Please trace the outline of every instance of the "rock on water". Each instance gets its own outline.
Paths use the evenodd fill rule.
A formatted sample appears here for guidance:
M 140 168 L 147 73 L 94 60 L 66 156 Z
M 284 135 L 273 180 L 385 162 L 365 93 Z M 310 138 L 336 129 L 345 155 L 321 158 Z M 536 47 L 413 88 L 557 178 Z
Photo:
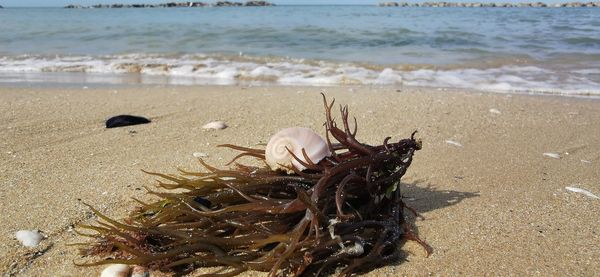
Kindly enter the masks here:
M 138 116 L 126 115 L 118 115 L 120 116 L 116 116 L 109 118 L 106 122 L 106 128 L 111 128 L 127 126 L 134 125 L 150 123 L 151 122 L 149 119 L 142 117 Z
M 256 6 L 260 7 L 265 6 L 273 6 L 275 5 L 271 3 L 266 1 L 248 1 L 243 5 L 248 6 Z
M 38 230 L 20 230 L 15 233 L 16 237 L 17 240 L 23 245 L 27 247 L 37 247 L 40 242 L 43 238 L 43 237 L 39 232 Z

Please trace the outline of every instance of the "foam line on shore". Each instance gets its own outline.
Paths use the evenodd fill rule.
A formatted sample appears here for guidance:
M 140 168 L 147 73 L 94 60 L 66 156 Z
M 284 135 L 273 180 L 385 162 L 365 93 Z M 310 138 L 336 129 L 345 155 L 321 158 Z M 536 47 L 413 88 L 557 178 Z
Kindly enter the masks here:
M 600 96 L 600 84 L 596 77 L 597 69 L 583 69 L 561 72 L 539 66 L 504 65 L 490 68 L 479 68 L 455 67 L 440 69 L 425 66 L 387 65 L 376 65 L 279 58 L 233 57 L 202 55 L 184 55 L 180 56 L 137 54 L 130 55 L 90 56 L 17 56 L 0 58 L 0 72 L 13 74 L 9 80 L 19 79 L 19 74 L 23 74 L 23 81 L 28 81 L 24 73 L 58 73 L 123 74 L 137 74 L 146 77 L 141 83 L 152 83 L 151 77 L 169 78 L 168 84 L 209 84 L 226 85 L 247 84 L 260 85 L 269 84 L 294 85 L 400 85 L 434 87 L 465 88 L 499 92 L 519 92 L 568 95 Z

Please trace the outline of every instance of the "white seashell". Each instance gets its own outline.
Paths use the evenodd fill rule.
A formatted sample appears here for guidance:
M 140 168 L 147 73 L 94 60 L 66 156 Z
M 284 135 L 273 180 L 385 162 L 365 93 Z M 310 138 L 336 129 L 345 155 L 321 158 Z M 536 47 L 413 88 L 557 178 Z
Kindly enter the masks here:
M 495 114 L 501 114 L 501 112 L 497 109 L 493 108 L 488 110 L 490 111 L 488 112 Z
M 301 171 L 307 169 L 293 157 L 288 151 L 288 149 L 297 157 L 304 162 L 307 162 L 304 157 L 302 149 L 304 149 L 308 157 L 313 163 L 317 163 L 326 157 L 331 155 L 326 141 L 311 129 L 300 127 L 292 127 L 280 131 L 271 137 L 268 143 L 265 151 L 266 161 L 272 170 L 283 170 L 290 174 L 295 172 L 289 167 L 293 167 Z
M 101 277 L 125 277 L 129 276 L 131 269 L 129 265 L 121 264 L 111 264 L 103 270 L 100 276 Z
M 459 147 L 463 147 L 463 145 L 455 141 L 451 140 L 446 140 L 445 142 L 448 144 L 453 145 Z
M 344 248 L 341 252 L 344 253 L 348 254 L 351 256 L 359 256 L 363 254 L 364 252 L 364 247 L 361 242 L 356 242 L 355 241 L 354 246 Z
M 590 191 L 583 189 L 575 187 L 567 186 L 565 189 L 573 192 L 580 193 L 592 198 L 596 199 L 600 199 L 600 197 L 597 196 L 590 192 Z
M 202 128 L 207 129 L 218 129 L 216 130 L 224 129 L 228 127 L 225 123 L 226 122 L 220 121 L 215 121 L 208 123 L 202 126 Z
M 543 157 L 544 156 L 552 158 L 559 159 L 561 158 L 560 154 L 559 154 L 555 152 L 545 152 L 547 153 L 543 153 Z
M 206 153 L 200 152 L 195 152 L 194 151 L 193 156 L 197 158 L 202 158 L 210 156 Z
M 23 245 L 27 247 L 37 247 L 37 246 L 43 238 L 43 236 L 37 231 L 39 230 L 20 230 L 15 233 L 16 239 Z

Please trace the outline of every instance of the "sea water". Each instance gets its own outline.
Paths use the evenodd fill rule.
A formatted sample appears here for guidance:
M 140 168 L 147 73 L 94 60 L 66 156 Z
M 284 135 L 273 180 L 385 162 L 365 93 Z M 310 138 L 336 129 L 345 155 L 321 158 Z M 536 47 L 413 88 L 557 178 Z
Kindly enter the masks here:
M 113 9 L 11 8 L 0 9 L 0 82 L 66 82 L 77 81 L 107 83 L 230 84 L 330 85 L 404 85 L 467 88 L 504 92 L 548 93 L 578 95 L 600 95 L 600 8 L 450 8 L 350 6 L 276 6 L 272 7 L 257 7 Z

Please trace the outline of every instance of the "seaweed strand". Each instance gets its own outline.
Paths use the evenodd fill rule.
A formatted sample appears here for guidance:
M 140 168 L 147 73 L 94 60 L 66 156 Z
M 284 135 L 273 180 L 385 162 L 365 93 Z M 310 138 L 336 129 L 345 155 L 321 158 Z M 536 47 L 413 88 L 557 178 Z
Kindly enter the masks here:
M 248 270 L 268 271 L 270 276 L 320 276 L 332 273 L 338 267 L 340 276 L 347 276 L 363 272 L 398 260 L 401 255 L 399 245 L 409 240 L 419 243 L 429 256 L 431 250 L 427 243 L 418 237 L 405 218 L 404 210 L 419 215 L 403 202 L 400 185 L 400 180 L 412 162 L 414 153 L 422 148 L 412 132 L 410 138 L 392 142 L 390 137 L 386 137 L 381 145 L 372 146 L 360 142 L 355 138 L 358 129 L 356 117 L 351 127 L 348 106 L 340 106 L 342 129 L 338 128 L 332 114 L 335 99 L 328 103 L 324 96 L 326 143 L 332 155 L 318 162 L 310 160 L 304 148 L 300 157 L 290 152 L 293 158 L 307 168 L 304 172 L 292 167 L 294 174 L 290 175 L 263 167 L 245 165 L 238 162 L 241 158 L 252 158 L 260 163 L 265 164 L 265 150 L 225 144 L 217 146 L 240 152 L 227 165 L 234 165 L 228 169 L 220 169 L 198 159 L 205 171 L 197 172 L 179 169 L 180 175 L 146 172 L 159 178 L 158 187 L 169 192 L 147 190 L 159 200 L 149 203 L 136 200 L 140 206 L 122 221 L 112 219 L 86 204 L 100 220 L 96 225 L 79 225 L 88 232 L 76 232 L 93 240 L 76 244 L 90 261 L 75 263 L 82 266 L 93 266 L 113 263 L 136 264 L 167 272 L 188 273 L 199 267 L 222 267 L 207 276 L 234 276 Z

